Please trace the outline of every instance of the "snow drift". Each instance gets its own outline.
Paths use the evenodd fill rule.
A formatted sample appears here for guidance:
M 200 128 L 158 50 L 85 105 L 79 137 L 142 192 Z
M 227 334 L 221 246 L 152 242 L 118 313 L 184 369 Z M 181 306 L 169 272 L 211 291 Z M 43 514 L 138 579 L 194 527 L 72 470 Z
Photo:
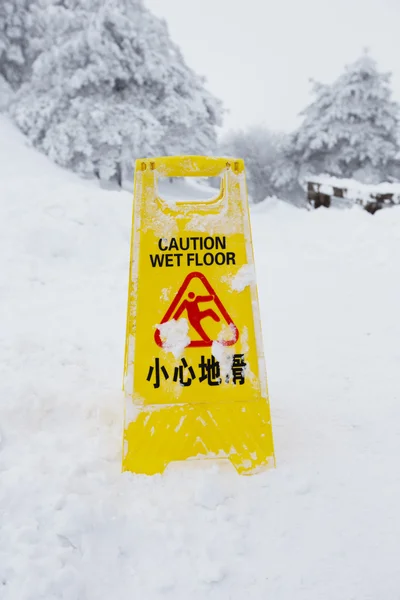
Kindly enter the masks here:
M 399 304 L 400 208 L 383 211 L 372 217 L 361 209 L 306 212 L 276 201 L 255 208 L 252 220 L 278 468 L 252 478 L 241 478 L 233 471 L 189 464 L 154 479 L 119 473 L 122 432 L 122 376 L 131 211 L 131 197 L 128 193 L 104 191 L 60 169 L 32 150 L 8 122 L 0 120 L 0 593 L 2 600 L 108 600 L 112 598 L 254 600 L 269 598 L 276 600 L 396 600 L 400 584 L 398 558 L 400 551 L 400 471 L 397 464 L 400 451 L 400 333 Z

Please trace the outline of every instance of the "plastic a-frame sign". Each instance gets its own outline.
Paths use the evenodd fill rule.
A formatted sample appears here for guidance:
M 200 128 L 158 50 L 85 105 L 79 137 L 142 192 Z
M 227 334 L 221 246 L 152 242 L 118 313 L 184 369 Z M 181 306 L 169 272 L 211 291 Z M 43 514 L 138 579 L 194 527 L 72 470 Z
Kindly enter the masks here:
M 250 474 L 275 465 L 273 441 L 256 283 L 244 167 L 243 160 L 194 156 L 143 159 L 136 162 L 129 287 L 124 382 L 125 398 L 125 416 L 123 458 L 123 470 L 149 475 L 163 472 L 171 462 L 193 459 L 229 459 L 240 474 Z M 167 202 L 158 196 L 158 178 L 183 176 L 208 177 L 221 176 L 221 189 L 214 199 L 203 202 Z

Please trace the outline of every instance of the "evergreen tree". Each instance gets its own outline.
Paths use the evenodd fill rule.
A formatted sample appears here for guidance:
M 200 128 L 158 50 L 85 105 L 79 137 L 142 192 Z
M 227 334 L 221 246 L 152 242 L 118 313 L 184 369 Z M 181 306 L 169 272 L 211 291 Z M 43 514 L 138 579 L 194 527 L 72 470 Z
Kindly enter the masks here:
M 179 50 L 171 41 L 165 22 L 153 16 L 144 6 L 142 0 L 65 0 L 61 3 L 53 0 L 47 15 L 49 22 L 45 28 L 55 36 L 54 43 L 48 43 L 34 64 L 31 81 L 22 87 L 17 96 L 12 112 L 15 121 L 36 146 L 61 165 L 86 174 L 95 174 L 102 179 L 121 178 L 121 170 L 136 157 L 143 155 L 211 152 L 216 142 L 216 125 L 220 124 L 222 113 L 221 105 L 204 87 L 204 81 L 186 65 Z
M 6 80 L 0 74 L 0 112 L 6 112 L 13 96 L 13 92 L 10 86 Z
M 262 201 L 267 197 L 275 195 L 278 191 L 272 178 L 281 155 L 281 147 L 284 139 L 283 135 L 270 131 L 263 127 L 254 126 L 244 131 L 234 131 L 227 134 L 222 143 L 222 152 L 227 155 L 232 156 L 239 156 L 245 160 L 247 181 L 250 196 L 255 203 Z
M 304 121 L 298 130 L 292 137 L 286 152 L 286 160 L 276 177 L 283 184 L 293 181 L 294 172 L 313 174 L 326 173 L 341 177 L 354 177 L 369 183 L 385 180 L 395 164 L 398 151 L 398 135 L 399 113 L 398 106 L 391 98 L 390 75 L 378 72 L 376 65 L 369 55 L 365 54 L 353 64 L 347 67 L 344 73 L 331 85 L 314 84 L 315 101 L 304 111 Z
M 35 14 L 36 10 L 34 0 L 0 0 L 0 75 L 15 91 L 29 77 L 32 64 L 37 54 L 38 49 L 35 28 Z

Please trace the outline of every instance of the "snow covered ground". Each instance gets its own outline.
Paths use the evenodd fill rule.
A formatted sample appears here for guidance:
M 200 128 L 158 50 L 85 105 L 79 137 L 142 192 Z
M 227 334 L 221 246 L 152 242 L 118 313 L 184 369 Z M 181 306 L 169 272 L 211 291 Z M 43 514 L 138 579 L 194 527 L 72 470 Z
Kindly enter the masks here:
M 131 197 L 128 193 L 104 191 L 61 170 L 24 145 L 24 139 L 4 120 L 0 120 L 0 596 L 2 600 L 108 600 L 121 598 L 191 600 L 398 600 L 400 587 L 400 318 L 400 208 L 389 209 L 372 216 L 360 209 L 304 211 L 273 200 L 253 209 L 253 229 L 278 468 L 248 479 L 214 467 L 175 469 L 161 477 L 147 478 L 120 473 L 122 422 L 122 376 L 131 211 Z

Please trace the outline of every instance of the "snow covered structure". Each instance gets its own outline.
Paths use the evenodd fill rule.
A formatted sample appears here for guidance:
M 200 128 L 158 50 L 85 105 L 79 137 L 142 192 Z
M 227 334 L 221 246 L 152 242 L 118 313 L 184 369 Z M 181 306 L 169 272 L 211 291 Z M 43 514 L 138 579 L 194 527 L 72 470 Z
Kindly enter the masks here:
M 307 181 L 307 198 L 310 204 L 315 208 L 322 206 L 329 207 L 333 204 L 337 206 L 350 206 L 354 204 L 359 204 L 372 214 L 383 208 L 400 204 L 400 184 L 383 183 L 375 185 L 368 185 L 352 179 L 342 179 L 322 175 Z

